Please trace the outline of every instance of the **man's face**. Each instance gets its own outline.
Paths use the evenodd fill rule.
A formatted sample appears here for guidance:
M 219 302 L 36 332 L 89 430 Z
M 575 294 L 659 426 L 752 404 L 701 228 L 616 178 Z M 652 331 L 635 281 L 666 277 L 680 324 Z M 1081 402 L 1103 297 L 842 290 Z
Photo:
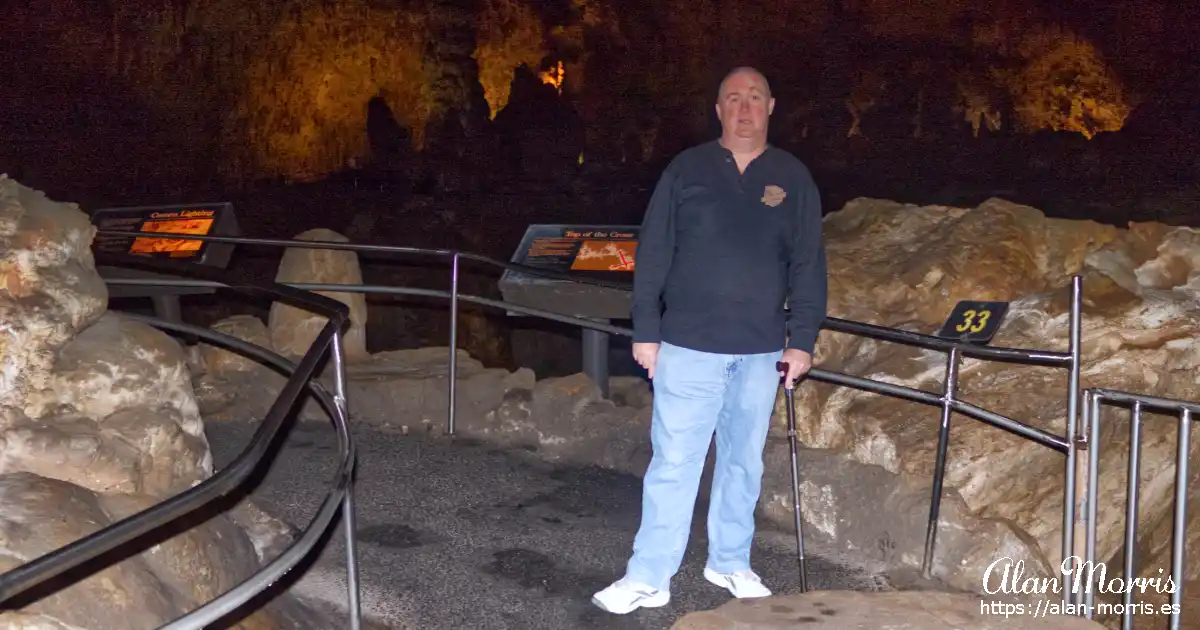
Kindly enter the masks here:
M 740 72 L 727 79 L 715 108 L 725 134 L 741 138 L 748 138 L 765 135 L 769 119 L 775 104 L 774 98 L 769 97 L 764 82 L 754 72 Z

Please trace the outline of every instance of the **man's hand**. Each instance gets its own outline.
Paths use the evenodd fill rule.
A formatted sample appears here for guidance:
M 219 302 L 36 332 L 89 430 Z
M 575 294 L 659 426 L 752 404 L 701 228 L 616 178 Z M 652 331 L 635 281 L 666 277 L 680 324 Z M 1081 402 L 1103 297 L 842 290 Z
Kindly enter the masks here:
M 632 354 L 637 363 L 647 370 L 649 378 L 653 380 L 659 347 L 659 343 L 653 343 L 641 342 L 632 344 Z
M 808 353 L 804 351 L 796 349 L 785 349 L 780 360 L 788 366 L 786 374 L 780 372 L 781 377 L 785 377 L 785 389 L 792 389 L 796 380 L 807 374 L 812 365 L 812 356 Z

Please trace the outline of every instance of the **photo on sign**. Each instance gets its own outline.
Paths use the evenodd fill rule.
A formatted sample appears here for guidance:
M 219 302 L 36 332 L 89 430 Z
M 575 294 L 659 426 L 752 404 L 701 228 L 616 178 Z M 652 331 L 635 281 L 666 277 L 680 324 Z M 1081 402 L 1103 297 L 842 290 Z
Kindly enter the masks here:
M 133 254 L 167 253 L 186 256 L 192 255 L 201 249 L 204 241 L 189 239 L 173 239 L 137 237 L 128 251 Z M 144 232 L 198 235 L 207 235 L 215 220 L 211 218 L 196 219 L 151 220 L 144 223 L 140 231 Z
M 571 266 L 571 271 L 634 271 L 636 241 L 586 240 L 582 242 Z

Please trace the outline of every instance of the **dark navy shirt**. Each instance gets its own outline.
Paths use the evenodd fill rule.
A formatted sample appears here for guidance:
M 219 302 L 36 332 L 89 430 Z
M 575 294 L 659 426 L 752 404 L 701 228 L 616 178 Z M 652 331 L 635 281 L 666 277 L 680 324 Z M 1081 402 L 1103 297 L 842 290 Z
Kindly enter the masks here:
M 651 198 L 642 225 L 636 252 L 632 313 L 635 342 L 664 342 L 700 351 L 727 354 L 765 353 L 792 347 L 812 353 L 827 307 L 827 272 L 819 193 L 808 169 L 792 154 L 770 145 L 740 173 L 732 154 L 715 140 L 683 151 L 666 167 Z

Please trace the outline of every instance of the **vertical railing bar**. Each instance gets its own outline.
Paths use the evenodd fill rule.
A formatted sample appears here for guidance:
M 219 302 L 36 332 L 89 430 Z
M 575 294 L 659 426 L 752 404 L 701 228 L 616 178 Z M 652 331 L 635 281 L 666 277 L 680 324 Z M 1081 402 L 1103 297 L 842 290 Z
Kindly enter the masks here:
M 1126 585 L 1131 584 L 1135 576 L 1136 533 L 1138 522 L 1138 511 L 1141 439 L 1141 416 L 1142 402 L 1135 401 L 1132 408 L 1130 428 L 1130 445 L 1127 478 L 1125 540 L 1123 575 Z M 1132 607 L 1133 589 L 1126 587 L 1123 594 L 1122 630 L 1132 630 L 1133 626 Z
M 1069 533 L 1072 540 L 1072 557 L 1075 561 L 1073 570 L 1066 576 L 1072 608 L 1080 617 L 1084 616 L 1084 586 L 1082 586 L 1082 571 L 1085 567 L 1084 563 L 1087 558 L 1086 531 L 1085 521 L 1087 517 L 1087 475 L 1086 471 L 1087 443 L 1087 427 L 1091 426 L 1092 416 L 1091 399 L 1097 393 L 1087 388 L 1084 392 L 1079 422 L 1072 445 L 1075 452 L 1075 466 L 1069 481 L 1074 489 L 1075 501 L 1072 507 L 1072 528 Z
M 958 378 L 959 350 L 953 347 L 948 354 L 941 419 L 928 523 L 927 528 L 922 569 L 925 578 L 931 578 L 934 552 L 943 490 L 951 420 Z
M 1171 593 L 1171 601 L 1172 607 L 1169 626 L 1171 630 L 1179 630 L 1181 621 L 1182 592 L 1184 584 L 1186 528 L 1186 516 L 1188 492 L 1188 477 L 1190 442 L 1190 429 L 1191 411 L 1185 408 L 1181 411 L 1178 432 L 1177 476 L 1176 480 L 1174 516 L 1172 531 L 1172 552 L 1171 569 L 1174 588 Z
M 346 557 L 348 608 L 351 630 L 361 630 L 361 621 L 360 589 L 356 545 L 356 517 L 354 503 L 354 478 L 355 470 L 351 468 L 345 494 L 342 501 L 343 523 L 346 541 Z M 334 368 L 334 396 L 335 410 L 344 424 L 348 426 L 348 406 L 346 380 L 346 370 L 342 340 L 340 332 L 331 339 L 331 351 Z
M 447 376 L 448 386 L 447 435 L 454 435 L 455 431 L 457 367 L 456 355 L 457 349 L 458 316 L 459 259 L 459 253 L 455 252 L 452 259 L 451 282 L 449 359 Z
M 1070 309 L 1069 352 L 1070 356 L 1069 371 L 1068 402 L 1065 437 L 1068 444 L 1064 480 L 1064 502 L 1062 532 L 1062 553 L 1063 565 L 1074 554 L 1075 538 L 1076 502 L 1075 489 L 1077 473 L 1076 469 L 1077 449 L 1076 436 L 1077 432 L 1080 361 L 1081 314 L 1082 302 L 1082 277 L 1076 274 L 1073 278 Z M 1073 581 L 1068 573 L 1063 591 L 1063 604 L 1070 604 L 1073 590 L 1071 586 Z
M 1087 512 L 1085 558 L 1085 567 L 1095 566 L 1096 558 L 1096 542 L 1098 527 L 1097 519 L 1098 511 L 1098 469 L 1101 417 L 1101 395 L 1094 393 L 1090 398 L 1088 461 L 1087 484 Z M 1085 616 L 1092 620 L 1094 613 L 1094 600 L 1096 591 L 1093 587 L 1090 570 L 1085 596 Z

